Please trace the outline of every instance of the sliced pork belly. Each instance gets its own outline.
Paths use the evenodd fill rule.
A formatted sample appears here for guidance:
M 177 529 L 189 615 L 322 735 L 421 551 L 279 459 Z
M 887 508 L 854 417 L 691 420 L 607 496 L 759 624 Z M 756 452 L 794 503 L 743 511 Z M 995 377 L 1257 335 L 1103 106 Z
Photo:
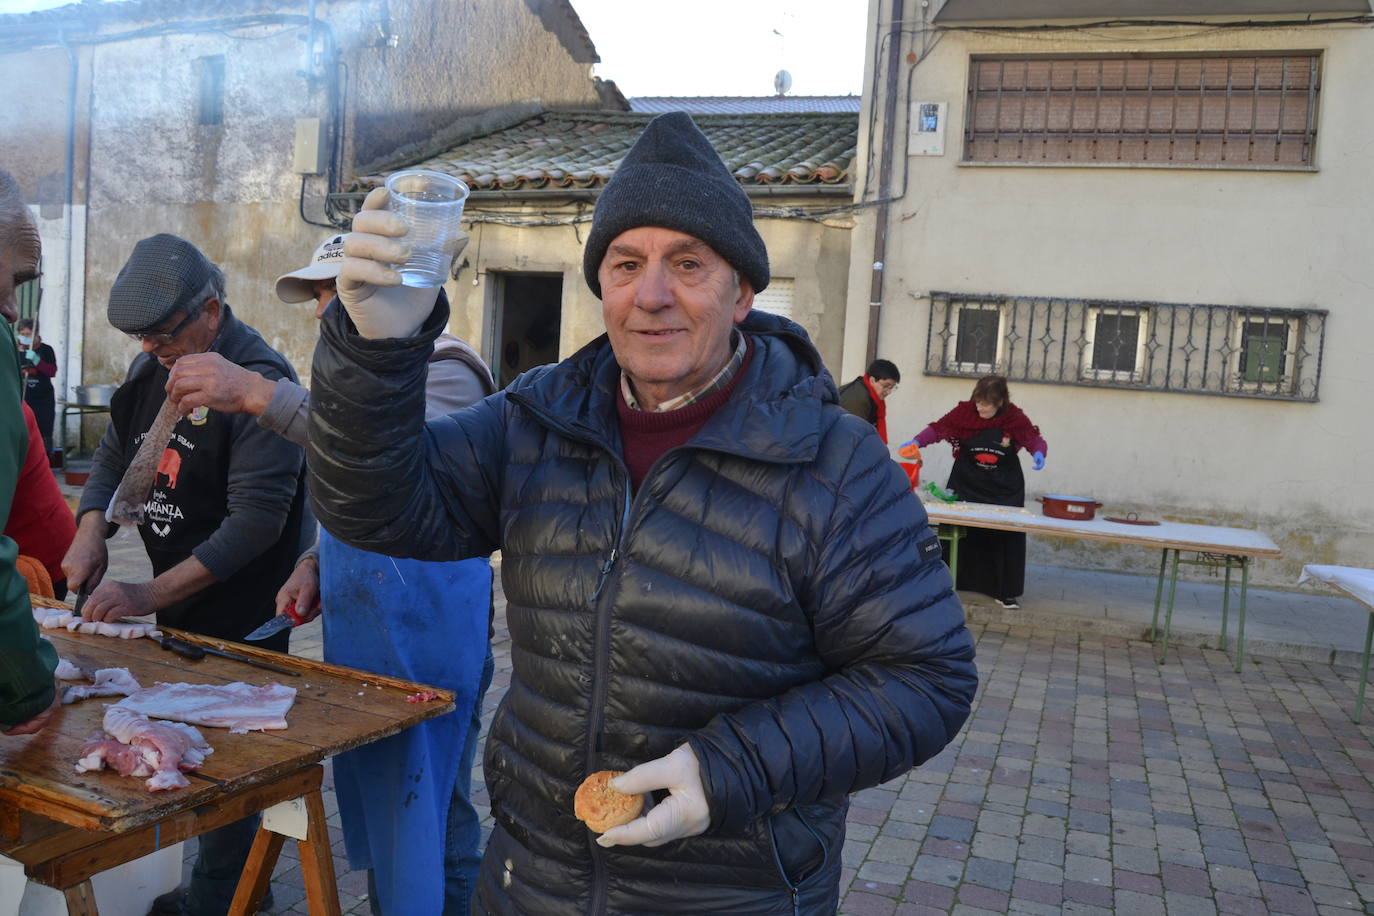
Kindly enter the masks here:
M 154 638 L 162 636 L 154 624 L 133 622 L 106 622 L 84 621 L 67 610 L 58 608 L 33 608 L 32 612 L 36 622 L 43 629 L 67 628 L 69 631 L 127 639 L 145 637 Z
M 59 656 L 58 664 L 54 671 L 54 675 L 57 679 L 69 681 L 84 680 L 85 676 L 81 669 L 67 659 Z
M 75 685 L 64 687 L 62 694 L 62 704 L 68 704 L 92 697 L 117 696 L 126 696 L 142 689 L 140 685 L 127 668 L 108 668 L 95 670 L 92 685 Z
M 234 682 L 225 685 L 159 683 L 152 687 L 140 689 L 115 705 L 156 718 L 207 726 L 228 728 L 231 733 L 244 733 L 251 730 L 287 729 L 286 714 L 293 704 L 296 692 L 294 688 L 275 683 L 259 687 L 241 682 Z

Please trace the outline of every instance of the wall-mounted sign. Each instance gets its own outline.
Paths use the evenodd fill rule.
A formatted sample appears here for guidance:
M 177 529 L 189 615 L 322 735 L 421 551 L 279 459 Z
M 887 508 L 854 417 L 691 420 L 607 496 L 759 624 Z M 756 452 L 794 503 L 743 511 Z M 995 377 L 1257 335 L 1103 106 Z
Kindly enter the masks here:
M 944 152 L 944 142 L 947 102 L 923 102 L 912 102 L 909 143 L 910 155 L 931 156 L 941 156 Z

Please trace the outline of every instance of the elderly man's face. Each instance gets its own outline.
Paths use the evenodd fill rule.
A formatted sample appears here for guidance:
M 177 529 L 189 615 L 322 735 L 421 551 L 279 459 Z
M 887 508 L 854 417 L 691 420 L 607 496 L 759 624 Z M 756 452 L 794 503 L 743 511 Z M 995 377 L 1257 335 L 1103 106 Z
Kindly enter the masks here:
M 141 344 L 143 351 L 151 354 L 166 368 L 170 369 L 180 356 L 206 352 L 216 338 L 222 319 L 220 300 L 212 297 L 204 302 L 193 316 L 184 311 L 178 312 L 143 337 Z
M 18 319 L 17 287 L 39 276 L 41 245 L 37 230 L 29 213 L 23 212 L 15 221 L 0 221 L 0 312 L 6 320 L 12 323 Z
M 705 385 L 728 361 L 731 328 L 749 312 L 755 295 L 747 279 L 737 280 L 732 266 L 705 243 L 693 236 L 661 227 L 639 227 L 622 233 L 611 243 L 599 269 L 605 326 L 619 365 L 625 371 L 642 406 L 648 409 Z

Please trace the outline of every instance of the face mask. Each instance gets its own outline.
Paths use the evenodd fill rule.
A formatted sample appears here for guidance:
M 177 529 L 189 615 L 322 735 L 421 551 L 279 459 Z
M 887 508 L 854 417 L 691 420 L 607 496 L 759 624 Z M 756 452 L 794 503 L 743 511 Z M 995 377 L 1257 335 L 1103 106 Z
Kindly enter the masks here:
M 18 337 L 18 341 L 21 345 L 26 346 L 31 346 L 32 342 L 32 338 L 30 336 L 20 335 Z

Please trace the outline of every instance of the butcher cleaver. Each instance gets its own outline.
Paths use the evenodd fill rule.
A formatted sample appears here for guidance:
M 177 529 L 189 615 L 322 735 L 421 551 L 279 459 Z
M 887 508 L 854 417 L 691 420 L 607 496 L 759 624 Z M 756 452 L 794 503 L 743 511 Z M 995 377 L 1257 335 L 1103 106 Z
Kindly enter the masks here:
M 266 639 L 285 629 L 300 625 L 306 622 L 297 612 L 295 603 L 291 602 L 284 607 L 282 613 L 277 615 L 258 627 L 244 638 L 248 641 L 258 641 Z

